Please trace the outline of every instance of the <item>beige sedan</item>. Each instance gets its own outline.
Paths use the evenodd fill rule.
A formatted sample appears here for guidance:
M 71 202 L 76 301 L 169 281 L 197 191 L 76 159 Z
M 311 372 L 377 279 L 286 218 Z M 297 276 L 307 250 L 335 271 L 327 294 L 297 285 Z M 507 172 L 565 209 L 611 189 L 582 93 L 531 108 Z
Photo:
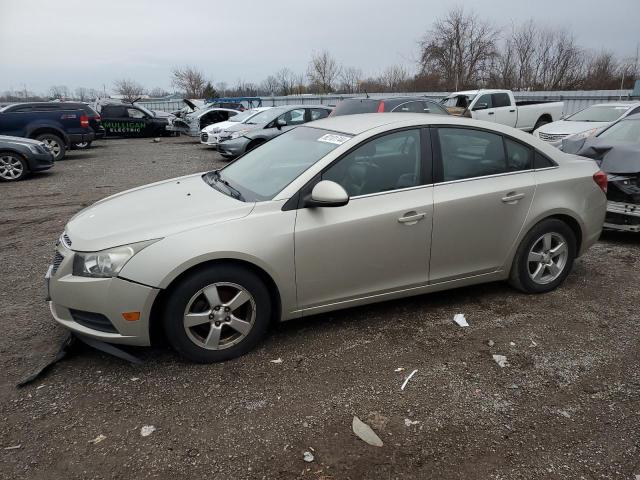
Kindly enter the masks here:
M 58 322 L 81 336 L 114 343 L 149 346 L 153 333 L 163 334 L 177 351 L 190 360 L 210 363 L 246 354 L 263 336 L 271 323 L 369 303 L 502 279 L 525 293 L 543 293 L 558 287 L 570 272 L 575 258 L 585 252 L 599 237 L 606 209 L 606 177 L 592 162 L 563 153 L 528 134 L 496 124 L 430 115 L 389 113 L 334 117 L 300 126 L 263 145 L 220 170 L 159 182 L 109 197 L 78 213 L 66 226 L 47 276 L 52 314 Z

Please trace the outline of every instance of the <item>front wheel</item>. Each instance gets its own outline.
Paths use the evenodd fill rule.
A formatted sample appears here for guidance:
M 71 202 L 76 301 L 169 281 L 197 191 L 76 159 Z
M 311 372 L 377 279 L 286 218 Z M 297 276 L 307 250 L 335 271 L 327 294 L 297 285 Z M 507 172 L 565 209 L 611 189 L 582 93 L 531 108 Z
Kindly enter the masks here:
M 509 281 L 513 287 L 527 293 L 542 293 L 550 291 L 558 287 L 566 278 L 570 272 L 576 255 L 576 237 L 571 228 L 563 221 L 556 219 L 548 219 L 542 221 L 532 228 L 522 241 L 516 253 L 513 263 Z
M 66 150 L 66 146 L 62 139 L 56 135 L 47 133 L 39 135 L 35 139 L 46 144 L 54 155 L 54 160 L 57 161 L 61 160 L 65 156 Z
M 164 328 L 168 341 L 176 351 L 189 360 L 200 363 L 210 363 L 227 360 L 243 355 L 252 349 L 266 333 L 270 321 L 272 310 L 271 298 L 266 287 L 259 277 L 249 270 L 229 265 L 219 265 L 195 272 L 179 282 L 170 294 L 164 316 Z
M 17 154 L 9 152 L 0 152 L 0 180 L 5 181 L 17 181 L 23 179 L 28 173 L 27 165 L 25 160 Z

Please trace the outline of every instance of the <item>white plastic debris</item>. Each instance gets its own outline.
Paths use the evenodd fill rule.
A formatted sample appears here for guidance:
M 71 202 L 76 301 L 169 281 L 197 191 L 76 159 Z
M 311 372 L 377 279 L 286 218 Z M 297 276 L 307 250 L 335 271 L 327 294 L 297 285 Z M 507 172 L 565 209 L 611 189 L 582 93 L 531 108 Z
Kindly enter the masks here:
M 464 327 L 468 327 L 469 325 L 464 315 L 465 314 L 456 314 L 454 317 L 454 322 L 458 324 L 459 326 Z
M 155 137 L 153 140 L 154 143 L 159 143 L 161 141 L 159 137 Z
M 395 369 L 394 368 L 394 372 L 401 372 L 405 370 L 405 368 L 403 367 L 399 367 Z
M 378 447 L 382 447 L 383 443 L 376 433 L 372 430 L 370 426 L 361 421 L 358 417 L 354 416 L 352 424 L 352 429 L 355 435 L 368 444 L 374 446 Z
M 101 442 L 107 438 L 105 435 L 100 434 L 95 438 L 93 439 L 88 441 L 88 443 L 95 444 L 97 444 Z
M 510 342 L 510 346 L 516 346 L 516 343 L 512 341 Z
M 495 342 L 492 340 L 488 340 L 488 342 L 487 343 L 489 347 L 491 347 L 495 345 Z
M 310 463 L 314 461 L 314 455 L 309 451 L 305 451 L 303 454 L 303 460 L 308 463 Z
M 408 419 L 409 418 L 405 418 L 404 421 L 406 427 L 408 427 L 419 424 L 420 422 L 420 421 Z
M 537 347 L 538 344 L 535 341 L 531 340 L 530 348 L 531 347 Z
M 22 445 L 20 444 L 17 445 L 9 446 L 8 447 L 4 447 L 4 450 L 13 450 L 20 449 Z
M 131 377 L 130 379 L 131 381 L 135 381 L 139 380 L 139 377 Z
M 503 368 L 510 365 L 509 364 L 507 360 L 507 357 L 503 355 L 499 355 L 493 354 L 495 355 L 492 355 L 494 361 L 502 368 Z
M 156 429 L 156 427 L 152 425 L 145 425 L 141 427 L 140 431 L 140 435 L 144 437 L 146 437 L 152 434 Z
M 571 417 L 570 413 L 564 410 L 558 410 L 558 413 L 564 417 L 567 418 L 571 418 Z
M 418 370 L 413 370 L 408 376 L 403 383 L 401 387 L 402 392 L 403 391 L 411 378 L 414 376 L 417 371 Z
M 274 360 L 270 360 L 270 363 L 279 364 L 283 363 L 283 362 L 282 358 L 278 358 Z

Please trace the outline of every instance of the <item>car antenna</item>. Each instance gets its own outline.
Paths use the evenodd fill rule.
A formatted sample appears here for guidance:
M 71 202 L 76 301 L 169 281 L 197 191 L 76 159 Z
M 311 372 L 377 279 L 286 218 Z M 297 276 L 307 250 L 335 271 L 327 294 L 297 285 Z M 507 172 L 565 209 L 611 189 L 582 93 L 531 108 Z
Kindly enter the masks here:
M 363 90 L 367 99 L 371 98 L 370 97 L 366 90 Z

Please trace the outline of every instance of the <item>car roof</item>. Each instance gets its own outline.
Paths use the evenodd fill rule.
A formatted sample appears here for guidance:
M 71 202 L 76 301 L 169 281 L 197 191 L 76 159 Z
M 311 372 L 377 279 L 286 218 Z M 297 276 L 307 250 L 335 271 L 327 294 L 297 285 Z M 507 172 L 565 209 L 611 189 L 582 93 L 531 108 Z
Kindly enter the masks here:
M 620 121 L 635 120 L 640 120 L 640 113 L 634 113 L 636 114 L 629 115 L 620 119 Z
M 628 102 L 615 102 L 601 103 L 590 105 L 590 107 L 601 107 L 605 106 L 616 107 L 631 107 L 640 105 L 640 101 L 630 101 Z

